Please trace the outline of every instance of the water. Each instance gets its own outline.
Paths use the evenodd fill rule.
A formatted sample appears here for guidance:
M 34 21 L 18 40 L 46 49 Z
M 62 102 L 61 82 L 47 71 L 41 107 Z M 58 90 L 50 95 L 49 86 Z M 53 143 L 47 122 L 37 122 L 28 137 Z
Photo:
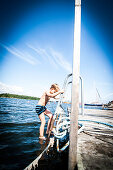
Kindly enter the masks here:
M 38 135 L 39 137 L 39 131 L 40 121 L 35 111 L 35 107 L 38 101 L 34 100 L 17 99 L 11 98 L 0 98 L 0 169 L 5 169 L 9 170 L 18 169 L 23 169 L 29 164 L 39 155 L 41 146 L 39 142 Z M 53 104 L 52 103 L 47 106 L 51 112 L 55 112 L 56 103 L 53 108 Z M 45 129 L 46 131 L 47 125 L 47 124 L 46 124 Z M 46 116 L 46 120 L 48 119 Z
M 31 163 L 37 156 L 40 153 L 41 145 L 38 138 L 39 134 L 40 121 L 35 111 L 35 107 L 38 101 L 34 100 L 17 99 L 11 98 L 0 98 L 0 170 L 14 170 L 14 169 L 18 170 L 23 169 Z M 51 103 L 47 105 L 47 107 L 53 114 L 57 106 L 56 105 L 57 103 Z M 67 104 L 63 105 L 66 111 Z M 47 125 L 46 123 L 45 128 L 45 132 L 46 131 Z M 46 121 L 47 123 L 48 118 L 46 116 Z

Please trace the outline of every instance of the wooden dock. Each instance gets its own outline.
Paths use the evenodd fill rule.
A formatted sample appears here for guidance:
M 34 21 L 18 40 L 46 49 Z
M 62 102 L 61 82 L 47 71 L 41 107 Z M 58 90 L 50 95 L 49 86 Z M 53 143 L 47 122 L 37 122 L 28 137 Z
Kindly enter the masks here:
M 85 126 L 87 126 L 85 131 L 80 133 L 78 136 L 78 147 L 77 145 L 78 153 L 78 169 L 81 170 L 92 170 L 90 169 L 97 170 L 113 170 L 113 127 L 110 131 L 110 129 L 107 130 L 102 128 L 101 130 L 99 129 L 98 124 L 92 129 L 91 125 L 92 127 L 93 122 L 89 123 L 90 124 Z M 90 120 L 100 122 L 102 122 L 113 125 L 113 110 L 105 110 L 89 109 L 85 109 L 84 112 L 85 113 L 84 116 L 80 115 L 79 116 L 79 120 Z

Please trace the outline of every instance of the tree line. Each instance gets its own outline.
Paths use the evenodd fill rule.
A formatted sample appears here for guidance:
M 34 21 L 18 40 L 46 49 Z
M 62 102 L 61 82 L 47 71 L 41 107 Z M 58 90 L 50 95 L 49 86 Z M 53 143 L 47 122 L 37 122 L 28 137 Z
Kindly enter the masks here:
M 35 100 L 39 100 L 41 98 L 29 96 L 23 95 L 12 94 L 6 93 L 2 93 L 1 95 L 0 93 L 0 97 L 13 98 L 24 99 Z

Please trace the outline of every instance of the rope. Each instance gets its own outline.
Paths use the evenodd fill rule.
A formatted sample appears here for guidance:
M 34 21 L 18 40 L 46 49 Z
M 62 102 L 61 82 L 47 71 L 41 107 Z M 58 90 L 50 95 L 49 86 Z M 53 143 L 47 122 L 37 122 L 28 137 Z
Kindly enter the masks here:
M 34 169 L 38 167 L 38 161 L 40 160 L 44 153 L 48 151 L 49 147 L 53 147 L 53 142 L 55 141 L 51 138 L 50 137 L 50 141 L 48 145 L 40 155 L 29 165 L 23 170 L 29 170 Z
M 111 124 L 98 121 L 90 120 L 77 120 L 80 121 L 87 121 L 96 123 L 101 124 L 112 127 L 113 129 L 113 125 L 111 125 Z
M 109 136 L 113 137 L 113 135 L 111 134 L 104 133 L 98 132 L 96 132 L 85 130 L 85 132 L 96 134 L 101 135 Z

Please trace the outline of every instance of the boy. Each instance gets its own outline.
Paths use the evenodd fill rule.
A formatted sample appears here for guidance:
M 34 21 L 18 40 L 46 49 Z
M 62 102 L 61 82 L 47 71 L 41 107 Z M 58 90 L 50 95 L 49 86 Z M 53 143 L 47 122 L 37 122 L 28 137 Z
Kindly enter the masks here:
M 49 121 L 48 122 L 46 134 L 48 134 L 50 129 L 51 122 L 53 117 L 52 113 L 45 107 L 50 98 L 54 98 L 61 93 L 64 93 L 64 91 L 59 89 L 59 88 L 58 84 L 52 84 L 49 90 L 43 93 L 43 94 L 38 103 L 36 107 L 36 111 L 38 115 L 40 120 L 41 120 L 40 130 L 40 134 L 39 138 L 45 140 L 46 138 L 44 137 L 44 133 L 45 119 L 45 115 L 49 117 Z

